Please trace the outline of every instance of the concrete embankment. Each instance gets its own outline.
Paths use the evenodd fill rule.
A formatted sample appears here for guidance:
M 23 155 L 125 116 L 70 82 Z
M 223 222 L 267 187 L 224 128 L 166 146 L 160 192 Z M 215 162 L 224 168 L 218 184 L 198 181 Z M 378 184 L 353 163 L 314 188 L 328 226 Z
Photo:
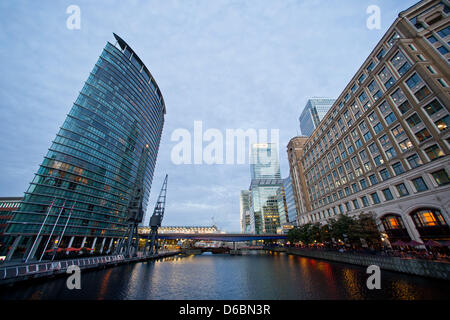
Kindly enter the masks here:
M 450 263 L 418 259 L 409 259 L 405 258 L 384 256 L 365 254 L 320 250 L 313 250 L 294 248 L 286 248 L 285 251 L 288 254 L 296 255 L 310 258 L 326 260 L 363 266 L 366 267 L 372 265 L 376 265 L 385 270 L 400 272 L 409 274 L 446 280 L 450 280 Z M 276 249 L 270 251 L 282 251 Z
M 45 278 L 50 278 L 66 274 L 67 269 L 73 265 L 78 266 L 82 270 L 93 270 L 116 266 L 122 264 L 140 262 L 150 260 L 154 260 L 179 254 L 179 251 L 173 251 L 169 252 L 165 252 L 154 255 L 140 256 L 129 258 L 127 258 L 123 255 L 104 256 L 84 258 L 65 260 L 50 262 L 45 262 L 2 266 L 0 266 L 0 285 L 9 285 L 20 282 Z

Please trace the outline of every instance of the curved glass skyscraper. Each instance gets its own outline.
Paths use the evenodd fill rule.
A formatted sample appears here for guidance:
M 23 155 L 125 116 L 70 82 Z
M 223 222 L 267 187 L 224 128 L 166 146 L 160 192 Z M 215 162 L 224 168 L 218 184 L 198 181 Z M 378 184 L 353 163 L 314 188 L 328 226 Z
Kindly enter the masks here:
M 142 213 L 146 210 L 164 122 L 165 106 L 162 95 L 154 79 L 147 68 L 132 49 L 115 33 L 116 45 L 108 42 L 51 146 L 23 199 L 20 209 L 15 213 L 7 231 L 10 236 L 8 257 L 39 257 L 45 248 L 89 248 L 101 253 L 111 250 L 126 230 L 130 208 L 137 208 L 138 219 L 142 219 Z

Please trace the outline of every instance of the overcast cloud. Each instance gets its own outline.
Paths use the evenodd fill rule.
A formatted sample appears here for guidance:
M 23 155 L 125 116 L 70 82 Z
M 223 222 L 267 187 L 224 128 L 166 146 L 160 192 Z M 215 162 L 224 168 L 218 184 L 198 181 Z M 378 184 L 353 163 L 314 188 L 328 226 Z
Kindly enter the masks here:
M 276 0 L 128 1 L 4 1 L 0 1 L 0 54 L 1 62 L 0 95 L 1 120 L 0 125 L 0 196 L 22 196 L 65 118 L 107 41 L 113 42 L 112 32 L 117 33 L 133 48 L 155 77 L 165 99 L 167 112 L 147 215 L 148 220 L 165 174 L 169 174 L 167 206 L 163 225 L 204 225 L 212 223 L 212 218 L 222 230 L 239 232 L 239 192 L 250 185 L 250 165 L 173 165 L 170 159 L 170 152 L 175 143 L 170 141 L 171 132 L 180 127 L 192 131 L 194 120 L 202 120 L 204 129 L 217 128 L 225 135 L 225 129 L 280 129 L 280 161 L 282 176 L 286 177 L 289 171 L 285 149 L 289 139 L 298 134 L 298 116 L 310 96 L 337 97 L 400 12 L 417 2 L 409 0 L 324 0 L 292 1 Z M 81 30 L 66 29 L 66 8 L 73 3 L 81 8 Z M 366 29 L 367 7 L 374 4 L 381 8 L 381 30 Z

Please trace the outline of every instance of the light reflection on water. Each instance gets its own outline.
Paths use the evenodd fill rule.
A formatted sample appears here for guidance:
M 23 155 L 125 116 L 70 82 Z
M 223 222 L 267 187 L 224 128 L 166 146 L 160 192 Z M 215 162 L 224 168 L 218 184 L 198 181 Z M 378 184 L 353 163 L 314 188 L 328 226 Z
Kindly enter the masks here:
M 366 286 L 367 275 L 366 269 L 361 267 L 276 253 L 271 255 L 257 254 L 242 256 L 219 255 L 183 256 L 171 257 L 156 261 L 133 264 L 89 272 L 82 272 L 81 277 L 82 290 L 67 290 L 65 283 L 67 278 L 59 278 L 40 283 L 16 285 L 10 288 L 0 288 L 0 299 L 29 299 L 33 300 L 54 299 L 226 299 L 407 299 L 449 299 L 450 285 L 449 281 L 442 281 L 385 271 L 381 272 L 381 290 L 368 290 Z

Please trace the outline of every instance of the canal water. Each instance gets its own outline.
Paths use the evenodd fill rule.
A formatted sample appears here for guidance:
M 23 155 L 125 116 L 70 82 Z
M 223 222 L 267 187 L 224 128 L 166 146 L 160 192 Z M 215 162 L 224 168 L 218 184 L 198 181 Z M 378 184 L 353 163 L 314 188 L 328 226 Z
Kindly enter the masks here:
M 102 270 L 81 272 L 81 290 L 69 290 L 66 286 L 66 278 L 57 278 L 38 283 L 17 284 L 12 287 L 0 288 L 0 300 L 19 299 L 43 300 L 50 299 L 92 299 L 96 300 L 117 299 L 255 299 L 387 299 L 450 299 L 450 281 L 437 280 L 381 270 L 381 290 L 369 290 L 366 286 L 367 275 L 365 268 L 351 265 L 282 254 L 256 254 L 239 256 L 205 254 L 196 256 L 176 256 L 155 261 L 124 265 Z

